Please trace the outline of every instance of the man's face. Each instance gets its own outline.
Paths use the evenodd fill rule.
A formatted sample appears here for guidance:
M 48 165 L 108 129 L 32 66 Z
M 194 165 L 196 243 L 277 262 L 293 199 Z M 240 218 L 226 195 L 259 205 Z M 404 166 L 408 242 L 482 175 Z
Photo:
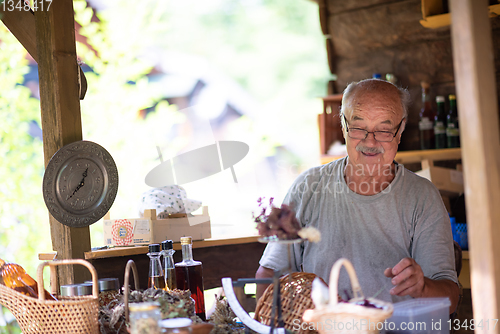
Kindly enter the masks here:
M 403 112 L 400 100 L 396 91 L 383 92 L 375 91 L 357 91 L 351 99 L 350 103 L 352 112 L 346 114 L 347 127 L 350 129 L 356 128 L 365 130 L 369 132 L 378 131 L 387 131 L 396 134 L 396 129 L 402 120 Z M 397 134 L 391 142 L 382 142 L 375 140 L 373 133 L 369 133 L 366 139 L 356 139 L 350 138 L 344 127 L 344 134 L 350 163 L 359 168 L 366 168 L 365 173 L 371 175 L 379 170 L 385 169 L 391 166 L 397 151 L 404 125 L 403 123 Z

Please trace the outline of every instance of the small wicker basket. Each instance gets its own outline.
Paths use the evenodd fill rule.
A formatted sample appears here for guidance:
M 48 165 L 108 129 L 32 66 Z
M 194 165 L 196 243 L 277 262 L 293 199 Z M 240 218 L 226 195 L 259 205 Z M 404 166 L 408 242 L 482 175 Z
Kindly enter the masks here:
M 351 262 L 344 258 L 340 258 L 334 265 L 331 270 L 329 287 L 330 299 L 329 303 L 323 307 L 319 307 L 305 311 L 302 319 L 310 324 L 322 334 L 339 334 L 343 333 L 356 334 L 377 334 L 383 327 L 383 322 L 391 316 L 393 312 L 393 304 L 372 298 L 365 299 L 357 278 L 357 275 Z M 342 266 L 345 266 L 350 278 L 354 296 L 349 302 L 338 302 L 337 298 L 339 273 Z M 366 300 L 377 308 L 363 306 L 355 303 L 362 303 Z
M 312 281 L 317 277 L 314 273 L 295 272 L 285 276 L 280 279 L 280 289 L 281 303 L 285 328 L 299 334 L 313 334 L 317 331 L 302 328 L 302 315 L 306 309 L 315 308 L 311 298 Z M 254 318 L 265 325 L 271 325 L 271 315 L 273 300 L 273 295 L 274 287 L 271 283 L 267 288 L 259 300 L 256 307 Z M 277 322 L 277 316 L 275 316 L 275 325 Z
M 98 296 L 97 273 L 94 267 L 88 261 L 77 259 L 71 260 L 61 260 L 41 263 L 38 268 L 37 275 L 38 291 L 44 291 L 43 282 L 43 269 L 47 266 L 51 266 L 51 276 L 55 275 L 55 267 L 61 265 L 79 264 L 88 268 L 92 275 L 93 289 L 93 296 L 65 297 L 58 297 L 59 301 L 45 300 L 45 293 L 40 293 L 38 299 L 28 296 L 0 284 L 0 303 L 10 310 L 16 319 L 21 329 L 24 334 L 55 334 L 78 333 L 89 333 L 94 334 L 98 333 L 98 313 L 99 307 Z

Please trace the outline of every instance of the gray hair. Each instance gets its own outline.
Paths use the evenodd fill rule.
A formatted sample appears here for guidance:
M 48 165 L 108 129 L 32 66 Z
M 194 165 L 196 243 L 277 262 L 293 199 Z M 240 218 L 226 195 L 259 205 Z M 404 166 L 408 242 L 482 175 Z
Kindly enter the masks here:
M 349 84 L 343 92 L 342 103 L 340 111 L 340 115 L 346 115 L 346 111 L 350 109 L 349 108 L 351 100 L 357 91 L 364 89 L 366 90 L 371 89 L 381 89 L 373 85 L 366 87 L 366 83 L 370 84 L 375 84 L 382 83 L 391 85 L 397 89 L 399 97 L 401 102 L 401 106 L 403 111 L 403 118 L 407 118 L 408 114 L 408 110 L 411 100 L 410 94 L 407 89 L 398 86 L 386 81 L 378 79 L 366 79 L 358 82 L 353 82 Z

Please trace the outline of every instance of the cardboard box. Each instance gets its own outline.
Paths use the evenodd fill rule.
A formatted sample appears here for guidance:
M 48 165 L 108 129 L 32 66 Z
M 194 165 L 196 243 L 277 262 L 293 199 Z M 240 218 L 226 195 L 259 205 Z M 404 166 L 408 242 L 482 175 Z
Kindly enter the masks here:
M 431 166 L 429 167 L 415 173 L 416 174 L 428 179 L 440 190 L 441 194 L 451 196 L 463 193 L 464 191 L 463 179 L 463 175 L 462 171 L 454 170 L 454 169 L 439 167 Z
M 120 219 L 104 219 L 104 244 L 117 246 L 138 245 L 143 245 L 161 242 L 168 239 L 179 242 L 181 237 L 186 236 L 190 236 L 195 240 L 201 240 L 211 238 L 211 233 L 210 218 L 208 214 L 208 208 L 204 205 L 202 214 L 179 218 L 156 219 L 156 210 L 145 210 L 144 218 Z

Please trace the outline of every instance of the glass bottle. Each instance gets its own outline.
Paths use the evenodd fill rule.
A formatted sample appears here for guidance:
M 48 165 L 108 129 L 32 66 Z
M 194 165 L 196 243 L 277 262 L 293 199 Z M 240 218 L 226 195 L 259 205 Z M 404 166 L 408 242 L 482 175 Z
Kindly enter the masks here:
M 23 294 L 36 298 L 38 298 L 38 286 L 36 281 L 32 277 L 28 275 L 25 271 L 20 265 L 13 263 L 6 263 L 4 260 L 0 259 L 0 276 L 1 278 L 0 283 Z M 45 299 L 48 300 L 57 300 L 54 296 L 44 289 Z
M 159 303 L 155 302 L 144 302 L 140 303 L 129 303 L 130 317 L 130 333 L 133 334 L 143 334 L 141 333 L 159 334 L 161 333 L 159 325 L 159 321 L 161 320 L 161 312 L 159 307 Z
M 435 115 L 431 105 L 430 86 L 427 82 L 421 82 L 422 92 L 422 107 L 420 113 L 420 119 L 419 123 L 420 137 L 421 149 L 424 150 L 431 149 L 435 147 L 434 142 L 434 131 L 433 126 Z
M 434 119 L 434 124 L 435 146 L 436 149 L 442 149 L 447 147 L 446 126 L 445 100 L 444 96 L 437 96 L 436 99 L 437 107 L 437 111 L 436 115 Z
M 195 309 L 196 315 L 200 317 L 204 322 L 206 319 L 205 312 L 204 297 L 203 272 L 202 263 L 198 261 L 193 261 L 192 250 L 192 237 L 183 237 L 180 239 L 182 248 L 183 261 L 175 264 L 177 285 L 178 289 L 191 291 L 191 296 L 195 301 Z
M 173 257 L 175 250 L 173 250 L 173 240 L 166 240 L 161 243 L 161 250 L 162 248 L 161 254 L 164 260 L 164 271 L 166 290 L 172 290 L 177 288 L 176 280 L 175 267 L 175 263 Z
M 447 117 L 447 126 L 446 131 L 448 146 L 450 148 L 455 148 L 460 147 L 459 127 L 457 107 L 456 103 L 456 99 L 455 95 L 449 95 L 449 100 L 450 106 L 449 111 Z
M 160 244 L 150 244 L 148 248 L 150 253 L 146 254 L 150 257 L 149 273 L 148 284 L 148 288 L 161 289 L 165 289 L 165 281 L 163 272 L 160 260 Z

